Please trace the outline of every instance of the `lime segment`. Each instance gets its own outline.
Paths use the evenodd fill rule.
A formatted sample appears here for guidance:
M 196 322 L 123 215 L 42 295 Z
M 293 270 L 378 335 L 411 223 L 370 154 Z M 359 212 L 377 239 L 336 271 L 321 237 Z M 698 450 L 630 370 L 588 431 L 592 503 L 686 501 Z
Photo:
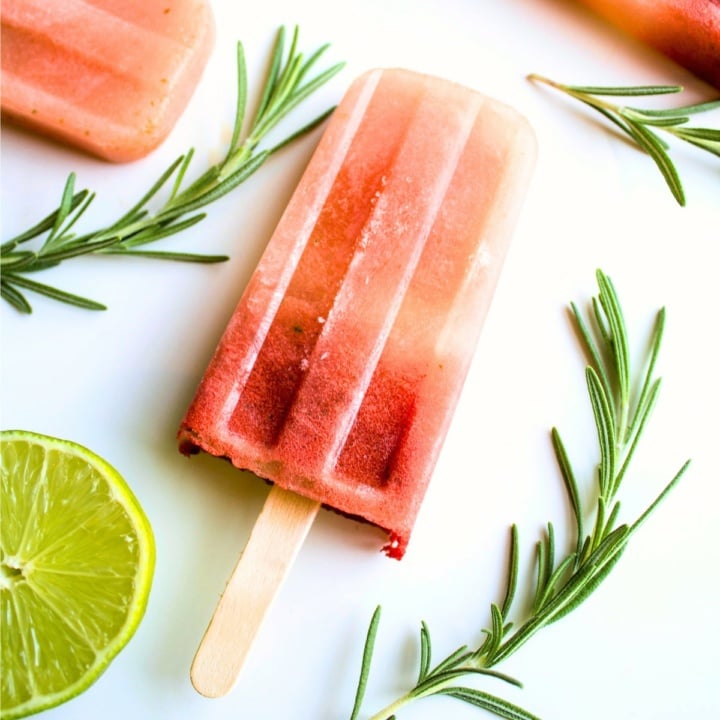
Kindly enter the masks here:
M 88 449 L 71 442 L 23 431 L 0 431 L 0 631 L 0 657 L 2 668 L 0 719 L 19 718 L 59 704 L 82 692 L 95 680 L 130 639 L 144 614 L 151 584 L 155 557 L 153 536 L 149 522 L 132 491 L 113 467 Z

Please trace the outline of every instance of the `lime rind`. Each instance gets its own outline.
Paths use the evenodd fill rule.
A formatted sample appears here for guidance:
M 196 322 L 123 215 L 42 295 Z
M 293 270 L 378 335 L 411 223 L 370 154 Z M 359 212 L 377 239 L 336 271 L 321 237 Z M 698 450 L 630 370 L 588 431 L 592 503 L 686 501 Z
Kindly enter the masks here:
M 7 457 L 3 457 L 0 535 L 4 571 L 0 580 L 3 598 L 2 627 L 3 695 L 0 719 L 5 720 L 23 717 L 54 707 L 78 695 L 94 683 L 134 634 L 146 610 L 155 564 L 155 546 L 151 526 L 137 498 L 119 473 L 107 462 L 81 444 L 20 430 L 0 431 L 3 456 L 22 445 L 29 463 L 22 470 L 30 474 L 31 497 L 27 496 L 25 483 L 16 488 L 5 469 Z M 107 550 L 122 569 L 113 573 L 103 564 L 102 529 L 124 525 L 115 515 L 119 509 L 127 515 L 128 534 L 113 543 L 111 529 L 104 533 Z M 52 503 L 56 502 L 77 510 L 90 489 L 96 505 L 78 519 Z M 14 562 L 26 559 L 27 582 L 16 583 L 5 577 L 7 567 L 12 574 Z M 26 660 L 25 673 L 11 673 L 6 665 L 19 662 L 11 653 L 18 651 Z M 62 471 L 50 481 L 45 467 L 52 453 L 56 464 Z M 91 544 L 95 537 L 87 528 L 97 529 L 102 541 L 99 548 Z M 20 693 L 27 697 L 8 707 L 8 699 Z M 42 689 L 43 680 L 51 682 L 52 691 Z M 41 617 L 42 637 L 38 631 L 38 613 Z M 111 623 L 102 621 L 114 613 Z M 117 597 L 125 600 L 117 607 Z M 56 481 L 61 487 L 49 487 Z

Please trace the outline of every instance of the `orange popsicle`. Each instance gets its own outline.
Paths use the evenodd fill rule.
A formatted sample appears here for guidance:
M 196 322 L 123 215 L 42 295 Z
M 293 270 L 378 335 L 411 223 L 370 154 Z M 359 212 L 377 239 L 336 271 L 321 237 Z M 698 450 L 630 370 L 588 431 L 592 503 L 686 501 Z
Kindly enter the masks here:
M 720 3 L 716 0 L 578 0 L 589 7 L 622 30 L 660 51 L 720 90 Z
M 165 139 L 186 106 L 200 78 L 213 45 L 214 23 L 207 0 L 3 0 L 0 12 L 2 20 L 2 115 L 111 161 L 122 162 L 142 158 Z
M 227 327 L 178 433 L 181 452 L 207 451 L 275 483 L 270 496 L 198 653 L 192 673 L 194 685 L 206 695 L 225 693 L 243 662 L 241 646 L 252 641 L 255 623 L 275 591 L 265 587 L 265 574 L 290 565 L 278 556 L 288 534 L 290 558 L 321 504 L 378 526 L 388 531 L 387 555 L 402 558 L 452 416 L 502 264 L 534 164 L 535 138 L 526 121 L 511 109 L 480 94 L 443 80 L 397 69 L 370 71 L 354 82 L 335 113 Z

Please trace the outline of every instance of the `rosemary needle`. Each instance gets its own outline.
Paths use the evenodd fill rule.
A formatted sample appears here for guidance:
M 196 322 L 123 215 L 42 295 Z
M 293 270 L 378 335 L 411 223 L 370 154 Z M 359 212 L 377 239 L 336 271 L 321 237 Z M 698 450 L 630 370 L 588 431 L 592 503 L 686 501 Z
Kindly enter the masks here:
M 634 534 L 683 476 L 690 462 L 685 463 L 661 493 L 633 523 L 620 523 L 618 494 L 641 435 L 657 398 L 661 381 L 653 374 L 664 330 L 665 310 L 657 312 L 645 366 L 636 382 L 631 372 L 628 336 L 620 302 L 609 276 L 597 271 L 598 291 L 587 320 L 574 303 L 570 313 L 588 361 L 586 380 L 598 437 L 599 451 L 594 502 L 582 503 L 578 480 L 557 428 L 551 431 L 552 445 L 574 518 L 569 534 L 576 536 L 561 559 L 556 559 L 555 532 L 551 522 L 536 544 L 533 584 L 519 594 L 519 534 L 515 525 L 510 530 L 506 583 L 501 604 L 490 604 L 490 624 L 481 631 L 484 639 L 475 650 L 463 645 L 433 667 L 431 633 L 424 622 L 420 630 L 420 666 L 416 684 L 370 719 L 387 720 L 408 705 L 428 696 L 446 695 L 508 720 L 539 720 L 536 716 L 495 694 L 456 684 L 463 677 L 478 676 L 519 686 L 520 682 L 494 669 L 541 630 L 575 609 L 592 594 L 612 570 Z M 366 689 L 380 618 L 380 607 L 376 609 L 366 639 L 352 720 L 358 719 Z M 516 595 L 525 595 L 520 601 L 529 611 L 512 612 Z
M 609 97 L 640 97 L 680 93 L 684 88 L 674 85 L 652 85 L 611 87 L 570 85 L 559 83 L 537 74 L 529 74 L 528 79 L 550 86 L 576 99 L 597 111 L 631 139 L 637 146 L 651 157 L 660 171 L 677 202 L 684 207 L 686 202 L 684 189 L 677 169 L 669 154 L 669 146 L 659 133 L 666 133 L 716 156 L 720 156 L 720 128 L 688 126 L 691 116 L 720 108 L 720 99 L 712 101 L 660 110 L 639 108 L 617 104 L 605 99 Z
M 107 227 L 80 234 L 75 233 L 74 228 L 96 196 L 87 190 L 75 191 L 75 173 L 68 176 L 57 208 L 34 226 L 0 245 L 0 295 L 20 312 L 30 313 L 32 308 L 25 295 L 26 291 L 34 292 L 65 303 L 92 310 L 106 309 L 101 303 L 34 280 L 29 276 L 82 255 L 128 255 L 136 257 L 190 262 L 213 263 L 227 260 L 226 256 L 141 249 L 145 246 L 191 227 L 203 219 L 206 213 L 199 211 L 228 193 L 249 178 L 270 156 L 319 125 L 334 109 L 329 109 L 276 144 L 263 149 L 259 147 L 270 131 L 305 99 L 334 76 L 344 65 L 339 62 L 311 77 L 311 71 L 329 45 L 324 45 L 306 58 L 298 49 L 299 30 L 295 26 L 289 49 L 285 52 L 286 32 L 282 26 L 277 34 L 260 101 L 245 131 L 248 88 L 246 63 L 242 43 L 237 44 L 237 66 L 238 86 L 233 134 L 225 157 L 188 185 L 183 186 L 193 155 L 192 149 L 175 160 L 131 209 Z M 159 210 L 151 214 L 148 204 L 162 192 L 168 193 Z M 44 240 L 37 250 L 26 249 L 25 243 L 44 235 Z

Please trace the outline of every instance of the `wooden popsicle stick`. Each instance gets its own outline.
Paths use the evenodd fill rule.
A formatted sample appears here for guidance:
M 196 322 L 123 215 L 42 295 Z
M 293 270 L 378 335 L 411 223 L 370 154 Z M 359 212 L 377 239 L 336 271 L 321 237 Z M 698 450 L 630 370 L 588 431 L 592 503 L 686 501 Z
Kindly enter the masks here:
M 247 544 L 238 561 L 196 653 L 190 672 L 192 684 L 199 693 L 208 697 L 219 697 L 228 693 L 233 687 L 266 614 L 292 564 L 317 514 L 320 504 L 274 485 L 268 496 Z

